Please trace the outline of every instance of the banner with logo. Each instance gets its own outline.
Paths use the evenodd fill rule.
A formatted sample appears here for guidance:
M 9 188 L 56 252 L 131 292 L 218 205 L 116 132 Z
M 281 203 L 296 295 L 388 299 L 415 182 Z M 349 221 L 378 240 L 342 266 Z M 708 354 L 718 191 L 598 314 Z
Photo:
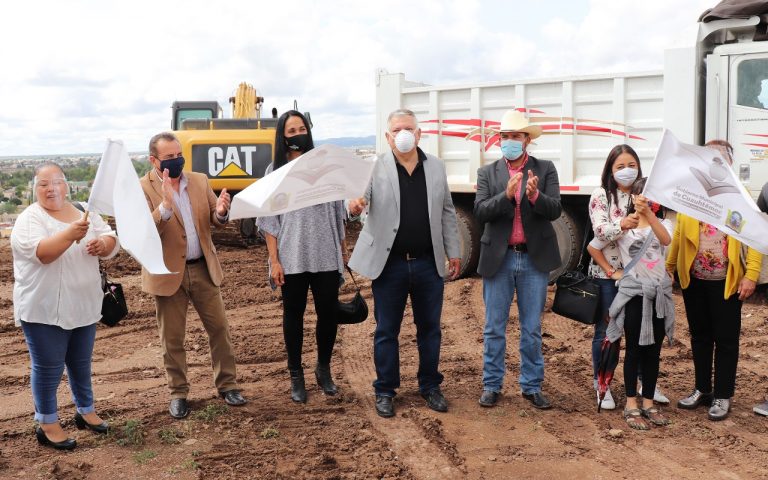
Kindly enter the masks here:
M 671 209 L 712 225 L 721 231 L 764 254 L 768 254 L 768 215 L 761 212 L 747 191 L 718 150 L 681 143 L 670 131 L 665 130 L 643 193 L 649 199 Z
M 350 151 L 337 146 L 328 144 L 317 147 L 258 180 L 233 197 L 229 219 L 246 218 L 277 215 L 302 208 L 327 202 L 355 198 L 363 196 L 370 180 L 376 156 L 361 158 Z
M 115 217 L 116 228 L 121 246 L 152 274 L 171 274 L 164 263 L 162 244 L 137 175 L 122 141 L 108 140 L 107 145 L 99 164 L 88 201 L 88 211 Z

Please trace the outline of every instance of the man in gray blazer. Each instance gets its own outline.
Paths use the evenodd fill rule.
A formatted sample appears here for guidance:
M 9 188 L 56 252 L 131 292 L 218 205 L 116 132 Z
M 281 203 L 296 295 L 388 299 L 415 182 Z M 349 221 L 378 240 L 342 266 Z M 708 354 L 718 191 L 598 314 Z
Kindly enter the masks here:
M 362 198 L 350 201 L 349 210 L 352 215 L 359 215 L 367 208 L 368 214 L 349 263 L 351 268 L 373 280 L 374 313 L 377 324 L 374 337 L 374 360 L 377 376 L 373 384 L 376 395 L 376 412 L 383 417 L 395 416 L 393 399 L 400 384 L 399 359 L 399 334 L 407 298 L 410 294 L 417 337 L 419 356 L 418 382 L 420 393 L 432 410 L 447 412 L 447 403 L 439 388 L 444 378 L 438 369 L 441 338 L 440 320 L 442 307 L 446 257 L 449 257 L 449 279 L 457 278 L 460 267 L 460 252 L 457 220 L 442 161 L 417 147 L 421 132 L 414 114 L 411 110 L 396 110 L 389 115 L 386 137 L 391 150 L 378 156 L 366 195 Z
M 561 215 L 558 174 L 552 162 L 537 159 L 527 154 L 526 149 L 530 142 L 541 134 L 541 127 L 530 124 L 520 111 L 510 110 L 502 118 L 500 130 L 502 158 L 479 169 L 474 213 L 479 222 L 484 225 L 478 271 L 483 278 L 483 292 L 485 307 L 483 390 L 479 403 L 489 408 L 496 404 L 502 387 L 505 371 L 506 327 L 513 295 L 517 292 L 520 329 L 520 372 L 519 381 L 523 396 L 537 408 L 547 409 L 552 406 L 541 390 L 544 374 L 544 364 L 542 352 L 541 317 L 545 302 L 549 272 L 558 266 L 561 260 L 554 230 L 550 223 Z

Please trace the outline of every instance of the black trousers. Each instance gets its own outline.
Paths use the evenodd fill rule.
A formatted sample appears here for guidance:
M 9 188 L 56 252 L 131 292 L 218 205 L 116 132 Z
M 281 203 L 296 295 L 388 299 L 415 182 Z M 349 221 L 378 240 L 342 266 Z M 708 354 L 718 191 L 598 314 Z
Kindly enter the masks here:
M 653 400 L 659 371 L 660 353 L 665 334 L 663 318 L 656 318 L 655 304 L 653 308 L 653 321 L 654 345 L 639 346 L 642 318 L 643 296 L 635 296 L 625 306 L 625 321 L 624 325 L 626 342 L 625 349 L 624 371 L 625 391 L 628 398 L 637 396 L 638 369 L 642 368 L 642 382 L 643 398 Z
M 337 326 L 336 313 L 338 298 L 340 275 L 338 271 L 326 271 L 317 273 L 305 272 L 298 274 L 285 274 L 285 284 L 281 287 L 283 306 L 283 330 L 287 353 L 289 370 L 297 370 L 302 368 L 303 328 L 308 292 L 311 287 L 317 317 L 316 330 L 316 338 L 319 364 L 329 365 L 337 333 Z
M 738 294 L 734 294 L 727 300 L 723 298 L 725 287 L 725 280 L 704 280 L 691 278 L 689 286 L 682 291 L 691 338 L 691 347 L 693 355 L 695 374 L 695 388 L 704 393 L 712 393 L 713 357 L 714 359 L 714 398 L 730 399 L 734 394 L 739 350 L 742 302 L 738 298 Z

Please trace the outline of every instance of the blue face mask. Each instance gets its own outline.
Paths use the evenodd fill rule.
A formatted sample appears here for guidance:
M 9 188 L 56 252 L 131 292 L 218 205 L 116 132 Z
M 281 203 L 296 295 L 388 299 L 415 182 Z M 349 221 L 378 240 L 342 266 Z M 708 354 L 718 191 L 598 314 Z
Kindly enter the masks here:
M 505 158 L 511 160 L 516 160 L 522 155 L 524 151 L 523 142 L 509 139 L 501 140 L 501 150 Z
M 170 178 L 177 178 L 181 175 L 185 162 L 184 156 L 180 156 L 172 159 L 162 160 L 160 163 L 160 167 L 161 173 L 166 169 L 168 169 Z

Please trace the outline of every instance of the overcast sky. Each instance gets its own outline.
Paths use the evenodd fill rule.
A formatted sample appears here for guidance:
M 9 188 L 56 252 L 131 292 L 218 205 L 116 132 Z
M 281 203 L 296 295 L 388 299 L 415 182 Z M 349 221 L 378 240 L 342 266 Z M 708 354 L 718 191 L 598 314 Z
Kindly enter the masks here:
M 170 104 L 176 100 L 218 100 L 229 116 L 228 100 L 241 80 L 253 84 L 265 99 L 266 109 L 288 110 L 296 98 L 300 110 L 312 112 L 315 138 L 375 135 L 375 69 L 405 73 L 407 79 L 443 85 L 569 75 L 661 69 L 665 48 L 694 44 L 697 17 L 718 0 L 634 0 L 445 1 L 389 0 L 385 2 L 292 0 L 281 2 L 255 1 L 55 1 L 13 0 L 3 4 L 3 22 L 0 37 L 0 156 L 102 151 L 106 137 L 124 140 L 131 151 L 144 151 L 149 136 L 170 126 Z

